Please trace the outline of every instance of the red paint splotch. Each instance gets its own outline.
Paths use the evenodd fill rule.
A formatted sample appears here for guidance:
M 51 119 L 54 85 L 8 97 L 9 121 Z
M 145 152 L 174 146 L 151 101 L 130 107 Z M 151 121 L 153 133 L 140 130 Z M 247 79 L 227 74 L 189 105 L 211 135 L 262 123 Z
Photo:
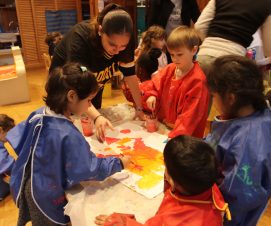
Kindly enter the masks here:
M 121 139 L 109 137 L 105 137 L 105 141 L 108 142 L 106 143 L 110 145 L 111 144 L 119 141 Z
M 119 132 L 125 134 L 131 133 L 131 130 L 129 129 L 124 129 Z

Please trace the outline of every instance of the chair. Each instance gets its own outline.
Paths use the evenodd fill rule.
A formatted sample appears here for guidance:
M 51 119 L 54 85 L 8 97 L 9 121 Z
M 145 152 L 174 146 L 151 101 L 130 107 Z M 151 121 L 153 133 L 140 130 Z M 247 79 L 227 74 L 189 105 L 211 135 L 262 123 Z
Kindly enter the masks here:
M 51 58 L 47 53 L 43 53 L 43 57 L 45 65 L 47 72 L 49 72 L 49 70 L 51 63 Z

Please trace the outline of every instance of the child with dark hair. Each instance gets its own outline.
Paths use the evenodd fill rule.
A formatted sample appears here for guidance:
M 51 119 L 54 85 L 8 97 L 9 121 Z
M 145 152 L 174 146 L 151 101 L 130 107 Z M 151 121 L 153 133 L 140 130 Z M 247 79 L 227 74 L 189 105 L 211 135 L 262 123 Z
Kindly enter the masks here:
M 95 223 L 99 225 L 114 226 L 112 225 L 125 226 L 134 226 L 145 225 L 152 226 L 164 225 L 177 226 L 181 225 L 194 226 L 221 226 L 223 221 L 222 213 L 226 212 L 228 217 L 230 218 L 228 207 L 215 183 L 217 178 L 218 172 L 214 150 L 208 144 L 197 138 L 181 135 L 170 140 L 166 145 L 164 151 L 164 160 L 166 169 L 165 174 L 166 180 L 169 185 L 165 192 L 162 202 L 155 216 L 152 217 L 143 224 L 137 223 L 133 214 L 123 214 L 115 213 L 109 216 L 101 215 L 97 217 Z
M 4 199 L 10 192 L 9 184 L 8 183 L 4 181 L 5 174 L 10 174 L 12 168 L 14 163 L 14 159 L 10 156 L 6 149 L 5 150 L 4 144 L 6 141 L 6 136 L 7 132 L 15 126 L 14 120 L 8 116 L 4 114 L 0 114 L 0 201 Z
M 45 39 L 45 42 L 48 46 L 49 47 L 48 52 L 51 58 L 53 56 L 54 52 L 54 50 L 57 44 L 61 41 L 62 37 L 62 34 L 59 32 L 50 32 L 52 33 L 48 33 Z
M 178 27 L 171 32 L 167 40 L 167 47 L 173 62 L 167 66 L 152 78 L 153 85 L 148 91 L 144 92 L 143 98 L 143 102 L 146 102 L 148 109 L 157 115 L 158 119 L 173 129 L 168 136 L 172 138 L 178 135 L 190 135 L 201 138 L 203 136 L 207 118 L 208 111 L 209 95 L 206 83 L 206 78 L 198 63 L 193 60 L 201 41 L 200 37 L 194 29 L 185 27 Z
M 25 225 L 28 221 L 32 221 L 32 225 L 66 225 L 70 221 L 68 216 L 64 216 L 64 207 L 67 203 L 65 195 L 65 191 L 72 186 L 84 180 L 103 180 L 107 177 L 121 170 L 127 165 L 129 161 L 127 157 L 121 159 L 113 157 L 103 158 L 97 158 L 81 133 L 74 125 L 70 116 L 75 115 L 79 116 L 86 112 L 87 108 L 91 106 L 91 101 L 98 91 L 98 85 L 94 75 L 84 67 L 80 67 L 80 65 L 70 63 L 61 68 L 57 68 L 52 71 L 46 85 L 46 90 L 47 94 L 44 98 L 46 106 L 31 113 L 27 120 L 21 123 L 8 133 L 7 139 L 18 155 L 18 158 L 13 167 L 11 177 L 10 184 L 13 197 L 19 209 L 19 213 L 18 226 Z
M 218 160 L 222 167 L 220 189 L 229 205 L 232 215 L 232 221 L 223 225 L 242 226 L 255 226 L 266 206 L 271 195 L 271 127 L 271 111 L 268 107 L 263 93 L 264 89 L 263 84 L 263 75 L 254 62 L 244 57 L 231 55 L 217 58 L 211 68 L 207 77 L 208 84 L 210 91 L 213 96 L 213 102 L 220 114 L 215 119 L 212 125 L 211 134 L 206 138 L 209 143 L 214 146 Z

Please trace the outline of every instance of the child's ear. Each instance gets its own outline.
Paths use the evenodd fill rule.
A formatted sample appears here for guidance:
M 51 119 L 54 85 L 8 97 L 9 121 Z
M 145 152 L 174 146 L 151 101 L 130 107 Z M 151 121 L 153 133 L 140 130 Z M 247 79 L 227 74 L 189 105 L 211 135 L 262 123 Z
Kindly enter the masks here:
M 73 103 L 77 101 L 78 99 L 77 93 L 73 90 L 69 90 L 67 94 L 67 98 L 68 102 Z
M 235 95 L 233 93 L 229 93 L 228 96 L 228 102 L 231 106 L 235 103 L 236 99 Z
M 100 37 L 102 33 L 102 26 L 100 24 L 98 27 L 98 33 Z
M 195 55 L 197 52 L 199 47 L 197 46 L 193 46 L 192 50 L 192 54 Z

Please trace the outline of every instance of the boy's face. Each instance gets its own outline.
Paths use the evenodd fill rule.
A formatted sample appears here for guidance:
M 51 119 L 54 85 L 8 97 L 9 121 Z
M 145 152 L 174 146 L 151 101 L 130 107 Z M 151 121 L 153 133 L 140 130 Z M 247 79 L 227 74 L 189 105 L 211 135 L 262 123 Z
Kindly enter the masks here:
M 197 48 L 195 47 L 191 50 L 185 47 L 178 47 L 180 48 L 172 49 L 168 49 L 169 52 L 173 63 L 175 63 L 176 67 L 177 67 L 182 71 L 186 71 L 186 69 L 190 67 L 193 62 L 193 58 L 197 50 Z

